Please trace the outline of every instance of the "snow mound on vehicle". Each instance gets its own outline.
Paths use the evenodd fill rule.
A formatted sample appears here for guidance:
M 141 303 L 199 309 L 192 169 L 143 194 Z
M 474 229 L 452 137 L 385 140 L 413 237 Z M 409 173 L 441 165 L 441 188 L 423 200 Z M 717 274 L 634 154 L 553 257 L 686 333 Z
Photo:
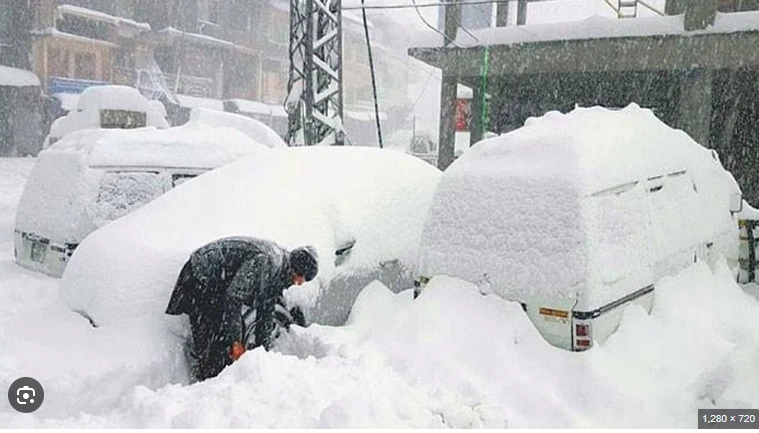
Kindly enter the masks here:
M 485 286 L 510 299 L 526 300 L 541 297 L 567 303 L 574 302 L 585 284 L 591 285 L 597 279 L 612 282 L 628 278 L 641 280 L 641 288 L 650 283 L 643 274 L 669 259 L 673 251 L 684 251 L 708 239 L 718 245 L 718 237 L 731 227 L 737 228 L 729 213 L 729 195 L 741 192 L 731 175 L 723 169 L 713 152 L 699 145 L 683 132 L 666 126 L 650 111 L 633 104 L 621 110 L 608 110 L 600 107 L 577 108 L 566 114 L 550 112 L 539 118 L 530 118 L 523 127 L 508 134 L 479 142 L 444 172 L 430 212 L 431 218 L 423 231 L 420 267 L 423 276 L 451 275 Z M 612 290 L 587 293 L 594 308 L 616 299 Z M 669 182 L 660 190 L 654 210 L 648 198 L 649 184 L 659 178 Z M 636 229 L 652 223 L 650 231 Z M 712 206 L 697 208 L 707 200 Z M 692 199 L 697 184 L 699 196 Z M 623 197 L 616 193 L 629 190 Z
M 112 129 L 101 129 L 78 131 L 57 142 L 43 152 L 52 153 L 76 153 L 81 155 L 84 163 L 90 166 L 123 166 L 143 167 L 150 166 L 165 167 L 214 168 L 237 159 L 241 156 L 265 150 L 266 146 L 251 139 L 240 131 L 232 128 L 215 126 L 197 122 L 191 122 L 184 125 L 168 129 L 142 128 L 128 130 Z
M 207 173 L 183 184 L 140 209 L 92 233 L 77 249 L 63 276 L 62 296 L 72 309 L 84 313 L 100 326 L 137 316 L 162 321 L 168 320 L 164 311 L 180 269 L 192 251 L 209 242 L 222 237 L 243 235 L 270 239 L 289 249 L 303 245 L 314 245 L 320 257 L 319 281 L 328 282 L 334 273 L 335 249 L 349 240 L 356 240 L 350 256 L 341 266 L 343 271 L 359 273 L 386 260 L 398 259 L 410 267 L 414 262 L 424 218 L 440 173 L 437 169 L 410 156 L 366 148 L 309 147 L 272 150 L 263 157 L 256 155 Z M 301 302 L 316 302 L 320 285 L 313 282 L 297 288 Z
M 200 108 L 193 108 L 190 117 L 190 122 L 200 123 L 218 127 L 234 128 L 248 136 L 249 138 L 270 148 L 283 148 L 288 146 L 279 135 L 271 128 L 262 122 L 242 115 L 215 110 Z
M 103 173 L 92 167 L 107 167 L 111 169 L 137 170 L 153 167 L 212 169 L 236 160 L 245 155 L 258 155 L 270 151 L 267 147 L 252 141 L 245 135 L 233 129 L 212 127 L 200 124 L 189 124 L 184 126 L 162 130 L 147 128 L 128 130 L 106 129 L 85 130 L 73 132 L 40 153 L 30 174 L 17 208 L 16 225 L 17 230 L 36 234 L 58 242 L 77 243 L 100 225 L 92 217 L 99 214 L 93 209 Z
M 145 98 L 133 87 L 117 85 L 88 86 L 77 99 L 77 105 L 75 110 L 71 110 L 67 115 L 55 120 L 51 126 L 49 137 L 59 139 L 75 131 L 100 127 L 100 120 L 101 110 L 116 110 L 146 113 L 146 126 L 164 129 L 169 127 L 166 117 L 165 107 L 158 101 L 149 101 Z

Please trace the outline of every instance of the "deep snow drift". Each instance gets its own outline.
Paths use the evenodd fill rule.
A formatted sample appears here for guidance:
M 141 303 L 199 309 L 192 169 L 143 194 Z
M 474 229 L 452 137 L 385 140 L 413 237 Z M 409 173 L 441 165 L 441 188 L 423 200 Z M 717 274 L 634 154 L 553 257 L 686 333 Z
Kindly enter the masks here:
M 13 264 L 10 237 L 15 204 L 32 160 L 0 160 L 0 384 L 6 387 L 16 378 L 29 375 L 39 380 L 47 391 L 44 404 L 35 414 L 18 414 L 6 403 L 0 404 L 0 425 L 10 427 L 465 427 L 697 427 L 696 408 L 759 408 L 759 302 L 741 291 L 722 264 L 713 271 L 701 263 L 659 283 L 650 316 L 637 307 L 628 307 L 618 333 L 586 353 L 572 353 L 553 348 L 542 340 L 519 307 L 492 295 L 483 297 L 472 285 L 448 278 L 435 278 L 416 301 L 407 290 L 395 296 L 378 284 L 370 285 L 361 295 L 346 326 L 297 328 L 278 342 L 277 351 L 253 350 L 215 379 L 188 386 L 186 367 L 176 348 L 162 345 L 173 336 L 151 335 L 139 329 L 91 329 L 87 321 L 65 309 L 59 298 L 57 280 L 22 270 Z

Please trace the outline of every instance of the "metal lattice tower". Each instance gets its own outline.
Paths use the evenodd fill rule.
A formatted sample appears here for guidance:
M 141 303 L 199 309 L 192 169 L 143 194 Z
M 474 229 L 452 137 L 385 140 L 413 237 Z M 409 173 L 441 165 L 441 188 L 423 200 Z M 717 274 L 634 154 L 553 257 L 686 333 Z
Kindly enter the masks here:
M 344 145 L 344 137 L 342 120 L 343 116 L 342 32 L 341 0 L 290 0 L 290 38 L 289 51 L 290 61 L 288 85 L 288 95 L 286 103 L 289 119 L 287 141 L 290 146 L 324 144 Z

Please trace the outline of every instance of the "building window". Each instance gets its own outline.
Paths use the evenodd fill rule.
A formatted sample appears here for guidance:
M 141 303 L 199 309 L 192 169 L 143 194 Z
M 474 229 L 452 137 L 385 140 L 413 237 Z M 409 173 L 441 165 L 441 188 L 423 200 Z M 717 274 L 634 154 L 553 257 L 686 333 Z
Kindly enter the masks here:
M 77 53 L 75 56 L 75 78 L 82 79 L 97 79 L 96 72 L 96 62 L 95 55 L 91 53 Z
M 68 56 L 69 55 L 68 51 L 56 48 L 50 48 L 48 52 L 48 68 L 49 76 L 54 77 L 69 77 Z
M 85 19 L 77 16 L 64 15 L 56 21 L 56 25 L 57 29 L 65 33 L 81 36 L 93 39 L 104 40 L 108 40 L 109 32 L 109 24 L 107 23 Z

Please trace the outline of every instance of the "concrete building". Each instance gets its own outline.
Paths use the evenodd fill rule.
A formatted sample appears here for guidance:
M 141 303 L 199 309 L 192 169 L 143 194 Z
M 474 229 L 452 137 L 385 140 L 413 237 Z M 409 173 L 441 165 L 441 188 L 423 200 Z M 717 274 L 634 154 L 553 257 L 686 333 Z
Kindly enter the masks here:
M 409 49 L 410 54 L 442 70 L 439 168 L 446 168 L 454 159 L 456 85 L 460 83 L 474 88 L 473 119 L 480 119 L 483 111 L 483 82 L 492 98 L 487 121 L 489 130 L 502 133 L 522 125 L 527 117 L 553 110 L 568 111 L 577 104 L 621 107 L 633 102 L 652 109 L 665 123 L 684 130 L 703 145 L 717 149 L 725 166 L 734 173 L 750 203 L 759 204 L 759 173 L 754 169 L 759 160 L 759 12 L 750 12 L 759 6 L 753 1 L 696 0 L 678 1 L 668 0 L 666 7 L 667 16 L 632 19 L 595 18 L 584 23 L 563 23 L 476 30 L 477 41 L 465 33 L 456 31 L 457 7 L 449 7 L 446 30 L 455 45 L 442 43 L 442 37 L 427 46 Z M 480 140 L 484 132 L 481 122 L 472 126 L 472 143 Z

